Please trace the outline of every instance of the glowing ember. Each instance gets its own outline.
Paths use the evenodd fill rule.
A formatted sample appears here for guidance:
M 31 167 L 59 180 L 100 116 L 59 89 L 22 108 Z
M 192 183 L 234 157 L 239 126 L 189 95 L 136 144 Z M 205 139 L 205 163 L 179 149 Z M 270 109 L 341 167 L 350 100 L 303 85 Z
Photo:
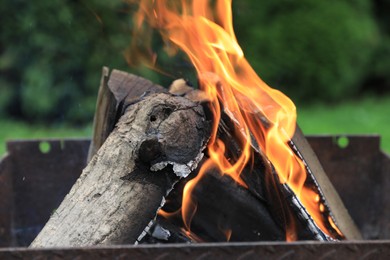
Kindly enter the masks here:
M 218 168 L 221 173 L 230 175 L 234 180 L 245 187 L 247 185 L 240 179 L 240 174 L 253 155 L 251 151 L 251 133 L 262 150 L 274 166 L 279 176 L 280 182 L 288 185 L 303 204 L 322 231 L 331 236 L 326 227 L 329 223 L 337 229 L 333 221 L 323 219 L 321 213 L 325 209 L 318 194 L 304 186 L 306 178 L 306 169 L 302 162 L 294 153 L 288 144 L 294 133 L 296 125 L 296 109 L 292 101 L 281 92 L 271 88 L 258 77 L 245 58 L 243 52 L 237 42 L 233 28 L 232 19 L 231 0 L 218 0 L 214 1 L 202 0 L 185 1 L 151 0 L 141 0 L 139 4 L 139 10 L 136 15 L 136 24 L 140 31 L 145 21 L 160 32 L 168 47 L 177 47 L 186 53 L 196 69 L 200 83 L 200 88 L 207 93 L 210 100 L 214 121 L 211 138 L 208 147 L 209 160 L 204 164 L 197 177 L 190 181 L 184 189 L 182 209 L 182 216 L 186 227 L 189 231 L 191 220 L 196 212 L 197 205 L 191 198 L 191 194 L 198 181 L 210 168 Z M 222 108 L 235 123 L 241 133 L 242 153 L 234 162 L 225 157 L 226 146 L 217 136 L 217 132 Z M 294 240 L 296 236 L 294 228 L 294 223 L 290 223 L 286 233 L 287 239 Z M 228 240 L 231 235 L 230 230 L 225 231 Z M 268 123 L 261 122 L 259 118 L 263 118 Z

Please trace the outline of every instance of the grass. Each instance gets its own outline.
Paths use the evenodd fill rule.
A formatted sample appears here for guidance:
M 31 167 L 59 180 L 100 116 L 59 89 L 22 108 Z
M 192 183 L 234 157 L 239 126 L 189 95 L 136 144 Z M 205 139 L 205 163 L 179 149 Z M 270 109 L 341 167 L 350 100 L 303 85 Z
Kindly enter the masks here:
M 337 105 L 319 104 L 303 107 L 298 107 L 298 122 L 305 134 L 380 134 L 382 137 L 382 149 L 388 153 L 390 152 L 390 118 L 389 114 L 390 108 L 390 96 L 380 97 L 365 97 L 358 100 L 346 102 Z M 40 125 L 33 125 L 19 121 L 2 119 L 0 122 L 0 158 L 5 152 L 5 141 L 11 139 L 53 138 L 90 137 L 92 121 L 89 126 L 81 127 L 71 127 L 62 125 L 49 127 Z
M 5 154 L 6 148 L 6 140 L 21 139 L 29 139 L 42 138 L 46 139 L 57 138 L 66 138 L 87 137 L 91 137 L 92 127 L 92 121 L 90 125 L 82 127 L 74 127 L 63 125 L 57 125 L 49 126 L 33 124 L 29 124 L 25 122 L 8 119 L 0 119 L 0 158 Z
M 298 123 L 305 134 L 377 134 L 381 135 L 381 149 L 390 154 L 390 118 L 389 114 L 390 108 L 390 96 L 385 96 L 383 97 L 366 97 L 356 100 L 350 101 L 335 105 L 323 104 L 318 104 L 300 108 L 298 106 Z

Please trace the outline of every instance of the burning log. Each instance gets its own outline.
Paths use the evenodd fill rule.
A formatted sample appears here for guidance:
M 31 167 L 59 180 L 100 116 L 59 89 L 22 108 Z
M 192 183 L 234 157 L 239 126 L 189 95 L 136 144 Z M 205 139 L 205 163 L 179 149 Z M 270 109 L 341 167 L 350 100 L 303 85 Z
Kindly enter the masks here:
M 271 170 L 265 162 L 265 158 L 260 153 L 253 163 L 245 168 L 240 177 L 245 181 L 244 186 L 228 175 L 220 172 L 215 168 L 208 169 L 205 173 L 192 173 L 188 178 L 181 180 L 178 186 L 167 198 L 167 202 L 160 217 L 154 225 L 169 230 L 169 233 L 177 237 L 178 233 L 175 227 L 172 231 L 172 226 L 167 226 L 164 218 L 175 226 L 179 226 L 187 232 L 178 235 L 187 236 L 187 240 L 180 240 L 184 242 L 191 240 L 200 242 L 247 241 L 283 241 L 286 237 L 285 222 L 286 214 L 280 206 L 281 201 L 276 201 L 274 197 L 278 195 L 278 188 L 267 181 Z M 233 160 L 238 157 L 241 150 L 234 125 L 226 114 L 220 122 L 218 135 L 226 144 L 228 148 L 226 156 Z M 198 179 L 191 195 L 190 201 L 182 198 L 185 187 L 192 179 Z M 182 215 L 187 209 L 181 209 L 182 214 L 180 216 L 180 207 L 184 207 L 182 201 L 196 208 L 196 212 Z M 154 235 L 151 231 L 145 241 L 153 241 Z M 305 234 L 307 238 L 315 239 L 315 233 Z M 158 242 L 170 241 L 169 237 Z
M 181 205 L 183 191 L 190 178 L 182 180 L 178 188 L 167 197 L 168 202 L 163 208 L 166 212 L 162 212 L 162 216 L 154 223 L 155 227 L 166 228 L 174 237 L 187 236 L 187 240 L 182 238 L 181 242 L 187 242 L 188 240 L 213 242 L 218 241 L 260 241 L 285 240 L 288 225 L 295 225 L 294 235 L 296 240 L 313 240 L 328 241 L 335 237 L 343 239 L 332 227 L 328 227 L 328 231 L 333 233 L 331 237 L 322 231 L 315 223 L 310 215 L 290 188 L 286 185 L 281 184 L 275 170 L 262 153 L 258 146 L 254 145 L 252 152 L 257 154 L 253 162 L 243 170 L 241 177 L 247 186 L 241 186 L 229 176 L 222 174 L 215 169 L 209 169 L 196 184 L 191 197 L 192 201 L 187 203 L 193 203 L 196 209 L 196 213 L 183 223 L 182 217 L 179 213 Z M 224 113 L 219 128 L 218 135 L 229 148 L 226 155 L 229 158 L 238 158 L 240 151 L 240 146 L 237 142 L 238 138 L 234 136 L 234 123 Z M 345 214 L 345 209 L 341 201 L 334 203 L 337 193 L 331 195 L 333 199 L 328 201 L 321 192 L 321 200 L 327 207 L 331 206 L 337 210 L 344 210 L 336 213 L 337 219 L 348 225 L 348 229 L 343 229 L 343 235 L 351 239 L 358 239 L 360 235 L 348 214 L 340 218 L 340 213 Z M 294 140 L 294 144 L 304 148 L 304 155 L 311 151 L 309 147 L 296 137 L 305 139 L 298 128 Z M 315 173 L 321 177 L 321 184 L 328 180 L 328 185 L 324 187 L 328 192 L 333 189 L 323 170 Z M 184 233 L 171 226 L 167 226 L 164 219 L 188 231 Z M 156 237 L 151 231 L 143 242 L 155 241 Z M 317 181 L 308 167 L 311 175 L 307 178 L 309 183 Z M 334 211 L 323 211 L 324 218 L 329 218 Z M 158 242 L 171 242 L 169 236 L 162 239 L 156 238 Z M 319 164 L 313 158 L 309 158 L 316 168 Z M 311 189 L 320 189 L 318 184 Z
M 163 213 L 161 217 L 166 217 L 168 221 L 177 227 L 181 227 L 182 230 L 186 229 L 185 235 L 191 240 L 196 242 L 255 241 L 285 241 L 285 231 L 278 218 L 274 218 L 270 211 L 271 206 L 266 198 L 257 196 L 245 187 L 240 185 L 228 175 L 223 175 L 215 169 L 207 172 L 197 183 L 192 193 L 192 201 L 196 206 L 196 211 L 189 221 L 188 218 L 184 224 L 180 215 L 175 214 Z M 167 205 L 162 209 L 175 212 L 177 207 L 182 205 L 177 200 L 182 198 L 182 194 L 184 183 L 181 183 L 180 188 L 175 190 L 167 199 Z M 164 220 L 159 220 L 155 223 L 162 226 L 174 234 L 178 232 L 164 225 Z
M 116 97 L 121 99 L 116 111 L 124 111 L 114 129 L 94 156 L 58 209 L 54 212 L 46 225 L 30 247 L 76 246 L 134 243 L 148 224 L 155 217 L 157 210 L 164 204 L 164 198 L 179 178 L 188 175 L 197 165 L 202 156 L 201 152 L 205 145 L 208 127 L 204 117 L 202 107 L 185 98 L 164 93 L 144 95 L 135 100 L 127 93 L 115 91 Z M 157 87 L 148 80 L 122 73 L 113 72 L 109 80 L 122 83 L 127 87 L 136 86 Z
M 193 100 L 205 100 L 202 92 L 192 90 L 179 80 L 171 90 L 175 95 L 169 94 L 161 87 L 139 77 L 115 70 L 109 75 L 104 68 L 97 104 L 104 104 L 104 109 L 97 107 L 95 118 L 95 135 L 90 149 L 91 155 L 98 150 L 67 197 L 32 244 L 31 247 L 64 246 L 78 246 L 128 243 L 165 240 L 169 242 L 210 241 L 234 241 L 285 240 L 288 226 L 294 221 L 296 228 L 296 239 L 332 240 L 315 225 L 311 217 L 288 186 L 280 182 L 274 168 L 257 143 L 253 139 L 251 151 L 255 160 L 247 164 L 240 175 L 241 181 L 223 174 L 216 168 L 210 168 L 192 191 L 192 198 L 196 203 L 196 214 L 187 214 L 187 220 L 177 216 L 167 221 L 160 217 L 152 224 L 157 212 L 164 202 L 164 198 L 179 180 L 179 185 L 170 194 L 164 210 L 171 212 L 181 208 L 184 185 L 203 174 L 199 172 L 201 167 L 195 169 L 201 158 L 201 152 L 209 136 L 208 121 L 212 119 L 205 105 L 205 115 L 201 106 L 181 96 L 185 95 Z M 226 144 L 225 156 L 233 162 L 239 157 L 242 151 L 243 134 L 230 114 L 223 113 L 218 129 L 218 137 Z M 322 183 L 327 177 L 323 171 L 317 171 L 313 157 L 308 157 L 311 148 L 302 141 L 303 136 L 298 131 L 291 145 L 301 156 L 309 159 Z M 340 222 L 340 214 L 334 214 L 336 223 L 347 223 L 341 230 L 348 239 L 358 238 L 353 224 L 344 213 Z M 327 201 L 324 195 L 321 199 L 328 209 L 342 210 L 342 202 Z M 327 194 L 332 191 L 332 185 L 326 185 Z M 261 118 L 262 127 L 268 123 Z M 179 179 L 191 173 L 189 178 Z M 116 100 L 115 106 L 109 103 Z M 349 226 L 352 231 L 343 229 Z M 106 99 L 110 102 L 98 102 Z M 253 114 L 256 118 L 262 115 Z

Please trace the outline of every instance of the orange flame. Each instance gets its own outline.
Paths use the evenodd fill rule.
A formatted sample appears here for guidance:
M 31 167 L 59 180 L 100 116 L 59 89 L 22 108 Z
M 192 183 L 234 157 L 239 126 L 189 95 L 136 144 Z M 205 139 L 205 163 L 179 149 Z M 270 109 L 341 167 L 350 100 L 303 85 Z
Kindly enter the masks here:
M 200 83 L 200 87 L 210 97 L 214 121 L 211 138 L 208 145 L 209 160 L 204 164 L 198 176 L 189 182 L 184 190 L 182 214 L 186 228 L 190 231 L 190 223 L 195 213 L 197 205 L 191 198 L 191 193 L 197 182 L 210 168 L 216 168 L 224 174 L 228 174 L 241 185 L 246 186 L 240 178 L 240 174 L 252 156 L 250 134 L 252 134 L 265 154 L 273 164 L 279 176 L 281 183 L 287 183 L 308 211 L 318 226 L 329 235 L 321 216 L 321 209 L 325 206 L 319 203 L 318 194 L 304 187 L 304 183 L 306 179 L 306 171 L 302 162 L 293 152 L 288 144 L 295 131 L 296 123 L 296 108 L 292 101 L 281 92 L 271 88 L 261 80 L 244 57 L 243 52 L 238 43 L 233 28 L 232 19 L 231 0 L 222 0 L 210 1 L 206 0 L 180 1 L 158 0 L 141 0 L 136 17 L 136 25 L 141 28 L 145 20 L 154 28 L 158 29 L 170 50 L 178 48 L 186 53 L 196 69 Z M 218 138 L 217 133 L 222 108 L 220 102 L 225 111 L 235 122 L 241 133 L 242 152 L 237 160 L 232 163 L 224 156 L 226 147 L 224 143 Z M 288 231 L 290 239 L 294 239 L 294 227 L 292 223 Z M 260 121 L 260 117 L 266 118 L 267 127 Z

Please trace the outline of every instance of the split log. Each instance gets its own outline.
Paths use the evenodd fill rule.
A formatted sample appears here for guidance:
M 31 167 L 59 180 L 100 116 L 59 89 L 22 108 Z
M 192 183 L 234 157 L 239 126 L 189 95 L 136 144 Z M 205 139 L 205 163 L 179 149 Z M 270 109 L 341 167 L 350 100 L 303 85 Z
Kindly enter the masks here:
M 162 208 L 166 212 L 176 212 L 176 214 L 169 214 L 168 221 L 174 225 L 167 225 L 163 215 L 158 218 L 154 226 L 168 230 L 169 235 L 162 239 L 154 236 L 155 231 L 149 233 L 144 242 L 156 241 L 163 242 L 169 242 L 176 241 L 185 243 L 189 240 L 208 242 L 215 242 L 232 241 L 236 242 L 249 241 L 285 241 L 287 228 L 290 224 L 294 223 L 297 240 L 318 240 L 322 241 L 331 240 L 319 229 L 315 227 L 312 220 L 308 218 L 306 212 L 300 212 L 305 209 L 291 203 L 294 196 L 289 189 L 279 183 L 279 179 L 272 166 L 261 152 L 253 150 L 254 155 L 252 163 L 246 166 L 241 174 L 241 179 L 245 181 L 246 187 L 242 186 L 233 180 L 230 176 L 219 173 L 217 169 L 209 169 L 197 183 L 192 193 L 191 200 L 195 205 L 196 211 L 190 220 L 191 232 L 181 233 L 181 229 L 186 229 L 179 211 L 181 206 L 184 187 L 190 179 L 195 178 L 197 173 L 192 173 L 188 178 L 181 180 L 179 185 L 175 189 L 167 198 L 168 203 Z M 241 135 L 240 131 L 234 128 L 234 124 L 227 115 L 223 112 L 218 131 L 218 135 L 228 148 L 225 155 L 233 161 L 239 156 L 241 147 L 238 142 L 237 134 Z M 187 235 L 187 239 L 177 239 Z
M 93 124 L 93 134 L 90 145 L 88 155 L 87 162 L 89 162 L 99 149 L 112 131 L 116 123 L 117 105 L 114 95 L 108 86 L 109 72 L 109 67 L 103 67 L 96 105 L 95 114 Z
M 289 144 L 291 148 L 303 162 L 306 168 L 307 177 L 305 181 L 304 186 L 314 191 L 320 195 L 320 202 L 324 207 L 324 211 L 320 213 L 328 229 L 332 236 L 338 239 L 343 239 L 354 240 L 362 238 L 359 230 L 346 209 L 337 192 L 327 176 L 314 152 L 304 136 L 298 125 L 296 125 L 296 130 Z M 268 121 L 260 112 L 251 114 L 252 119 L 259 122 L 259 128 L 268 128 L 270 123 Z M 297 198 L 292 198 L 290 205 L 296 209 L 301 208 L 303 215 L 308 215 L 305 209 Z M 285 186 L 282 190 L 285 196 L 295 196 L 288 186 Z M 256 151 L 261 153 L 259 146 L 252 137 L 252 148 Z M 314 223 L 311 216 L 305 219 L 313 226 L 312 230 L 319 229 Z M 331 221 L 335 223 L 338 229 L 341 231 L 342 235 L 334 228 L 334 224 Z
M 280 184 L 278 177 L 271 163 L 262 153 L 258 144 L 252 139 L 252 152 L 256 154 L 250 167 L 246 167 L 240 177 L 247 183 L 247 189 L 244 189 L 229 178 L 211 170 L 197 185 L 193 194 L 193 199 L 197 201 L 197 211 L 191 222 L 191 230 L 195 232 L 187 238 L 197 241 L 226 241 L 226 235 L 221 230 L 230 231 L 230 241 L 284 240 L 287 227 L 291 225 L 295 226 L 295 239 L 302 240 L 315 240 L 326 241 L 334 240 L 319 228 L 302 204 L 288 186 Z M 325 221 L 331 217 L 343 234 L 342 237 L 329 222 L 327 227 L 332 237 L 340 239 L 360 239 L 360 234 L 318 161 L 298 126 L 295 134 L 290 144 L 292 148 L 305 163 L 308 176 L 304 186 L 309 187 L 321 195 L 320 201 L 327 208 L 322 214 Z M 240 145 L 236 142 L 240 139 L 235 136 L 231 118 L 223 112 L 218 134 L 228 148 L 226 156 L 233 160 L 240 154 Z M 180 208 L 182 190 L 176 190 L 167 198 L 171 201 L 164 209 L 169 212 L 174 212 Z M 252 116 L 259 120 L 259 128 L 265 127 L 269 124 L 261 114 L 255 112 Z M 184 228 L 184 224 L 179 216 L 168 218 L 176 225 Z M 155 225 L 164 227 L 164 223 L 160 218 Z M 186 180 L 181 180 L 181 188 L 185 185 Z M 171 233 L 176 234 L 178 229 L 171 230 Z
M 362 235 L 351 217 L 333 185 L 330 181 L 316 155 L 297 124 L 296 130 L 292 139 L 292 143 L 296 148 L 307 166 L 308 174 L 313 176 L 321 194 L 325 200 L 326 207 L 340 230 L 347 240 L 358 240 L 362 239 Z
M 251 193 L 248 189 L 235 182 L 230 176 L 221 174 L 216 170 L 210 170 L 199 182 L 193 191 L 192 198 L 196 206 L 196 212 L 191 221 L 191 232 L 197 242 L 221 242 L 230 241 L 234 242 L 253 241 L 285 241 L 285 233 L 284 226 L 280 225 L 270 212 L 270 204 L 264 197 L 260 198 Z
M 119 120 L 116 127 L 92 159 L 60 206 L 52 215 L 48 222 L 40 233 L 32 243 L 30 247 L 83 246 L 134 243 L 148 224 L 155 216 L 158 209 L 163 205 L 165 197 L 180 176 L 184 176 L 194 169 L 201 158 L 201 151 L 204 147 L 208 129 L 202 108 L 188 99 L 161 93 L 149 95 L 124 109 L 125 113 Z

